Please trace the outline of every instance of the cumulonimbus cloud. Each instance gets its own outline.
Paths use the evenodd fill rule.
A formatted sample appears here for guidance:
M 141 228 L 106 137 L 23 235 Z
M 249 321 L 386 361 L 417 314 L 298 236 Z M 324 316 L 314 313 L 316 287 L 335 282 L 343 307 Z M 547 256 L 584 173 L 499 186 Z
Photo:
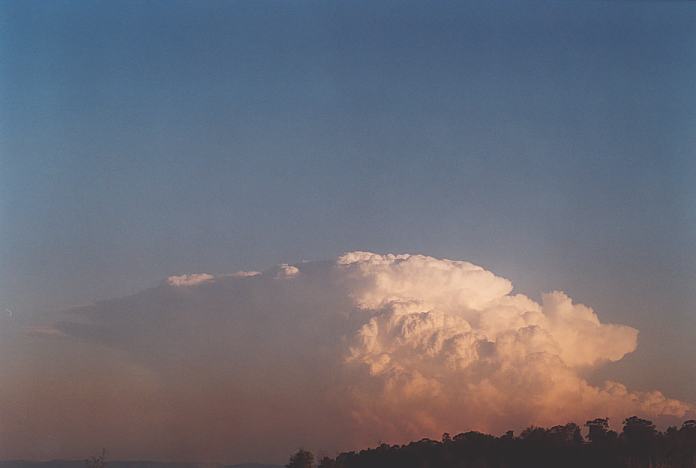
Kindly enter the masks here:
M 82 431 L 77 427 L 64 432 L 88 440 L 107 438 L 144 426 L 137 441 L 151 453 L 123 448 L 124 456 L 239 461 L 243 459 L 279 460 L 300 444 L 326 453 L 382 441 L 396 442 L 471 429 L 499 432 L 532 424 L 547 425 L 607 416 L 616 421 L 633 414 L 660 419 L 694 417 L 694 405 L 665 397 L 661 392 L 635 392 L 614 381 L 594 387 L 581 376 L 589 369 L 621 359 L 636 348 L 638 331 L 628 326 L 602 323 L 592 308 L 576 303 L 560 290 L 543 295 L 541 304 L 521 294 L 513 294 L 511 282 L 471 263 L 416 255 L 382 255 L 366 252 L 350 252 L 333 261 L 282 265 L 261 274 L 178 276 L 136 295 L 74 310 L 45 338 L 90 348 L 110 370 L 108 377 L 92 369 L 85 379 L 102 379 L 93 387 L 109 402 L 106 381 L 132 382 L 130 398 L 151 401 L 141 413 L 106 415 L 99 430 Z M 70 391 L 72 383 L 66 381 L 50 399 Z M 88 411 L 79 400 L 69 409 L 78 413 Z M 9 397 L 0 390 L 0 410 Z

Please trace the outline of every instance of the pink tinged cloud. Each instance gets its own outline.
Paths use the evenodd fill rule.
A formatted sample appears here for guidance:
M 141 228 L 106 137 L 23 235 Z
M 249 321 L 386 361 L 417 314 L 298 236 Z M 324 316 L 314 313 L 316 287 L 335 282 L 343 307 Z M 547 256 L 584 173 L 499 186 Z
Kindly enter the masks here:
M 141 395 L 151 402 L 141 415 L 149 430 L 138 433 L 137 422 L 126 413 L 106 418 L 101 427 L 83 432 L 77 424 L 64 433 L 89 441 L 117 438 L 122 431 L 137 431 L 130 446 L 121 447 L 121 456 L 236 461 L 247 459 L 279 461 L 300 445 L 327 453 L 385 441 L 396 442 L 472 429 L 498 432 L 531 424 L 548 425 L 608 416 L 615 422 L 634 414 L 654 418 L 683 418 L 696 416 L 694 405 L 670 399 L 658 391 L 636 393 L 613 381 L 594 387 L 581 376 L 587 370 L 621 358 L 636 349 L 638 330 L 627 326 L 602 323 L 595 312 L 558 291 L 543 295 L 541 304 L 521 294 L 513 294 L 511 282 L 471 263 L 416 255 L 382 255 L 366 252 L 350 252 L 331 262 L 312 262 L 280 266 L 263 273 L 214 276 L 201 274 L 170 277 L 164 285 L 133 296 L 72 311 L 68 320 L 46 329 L 62 337 L 62 346 L 91 347 L 93 365 L 81 377 L 104 393 L 104 382 L 133 382 L 128 399 Z M 0 455 L 23 456 L 6 445 L 19 438 L 5 425 L 0 428 Z M 22 397 L 9 386 L 0 389 L 0 416 L 16 414 L 2 407 Z M 42 398 L 64 401 L 72 386 L 67 381 Z M 74 400 L 72 407 L 62 407 L 51 421 L 63 413 L 88 414 L 90 408 Z M 61 358 L 48 339 L 44 345 L 48 361 Z M 59 445 L 67 454 L 78 447 L 66 437 Z M 66 373 L 74 374 L 70 361 L 62 360 Z M 99 373 L 99 366 L 112 370 L 108 377 Z M 27 420 L 11 420 L 21 430 Z M 31 429 L 41 433 L 40 423 Z

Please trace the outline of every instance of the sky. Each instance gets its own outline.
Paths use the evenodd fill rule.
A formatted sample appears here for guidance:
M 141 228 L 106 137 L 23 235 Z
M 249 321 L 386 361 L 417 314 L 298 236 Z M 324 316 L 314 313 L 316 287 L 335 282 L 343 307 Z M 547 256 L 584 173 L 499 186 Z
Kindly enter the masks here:
M 50 375 L 56 385 L 108 363 L 130 377 L 139 368 L 144 392 L 160 387 L 163 368 L 176 367 L 176 360 L 144 358 L 146 348 L 156 357 L 165 339 L 153 328 L 143 336 L 104 319 L 100 300 L 114 299 L 115 310 L 144 293 L 156 310 L 168 296 L 158 296 L 170 276 L 203 273 L 217 277 L 238 271 L 262 271 L 269 291 L 276 291 L 276 265 L 325 265 L 352 251 L 423 254 L 431 258 L 469 261 L 511 282 L 515 291 L 542 305 L 545 293 L 558 290 L 595 311 L 602 323 L 616 323 L 639 331 L 636 348 L 628 337 L 622 353 L 606 352 L 604 365 L 580 366 L 571 377 L 599 387 L 606 380 L 618 381 L 636 393 L 656 390 L 678 401 L 696 403 L 696 187 L 696 93 L 696 5 L 690 2 L 606 1 L 374 2 L 2 1 L 0 5 L 0 369 L 8 393 L 0 395 L 7 406 L 32 375 Z M 89 448 L 58 440 L 31 448 L 42 428 L 18 425 L 15 450 L 0 445 L 0 457 L 76 456 Z M 331 286 L 329 303 L 342 310 L 362 309 L 357 287 Z M 192 439 L 189 452 L 170 452 L 173 441 L 161 442 L 149 457 L 200 455 L 206 443 Z M 106 329 L 106 335 L 69 325 L 74 307 L 88 307 L 82 318 Z M 63 386 L 52 394 L 28 394 L 48 405 L 74 390 Z M 436 308 L 449 303 L 399 291 L 400 296 Z M 190 347 L 199 358 L 225 350 L 203 348 L 197 334 Z M 278 309 L 252 300 L 237 305 L 246 310 Z M 113 432 L 133 421 L 110 414 Z M 215 448 L 215 457 L 234 462 L 236 454 Z M 327 336 L 339 337 L 344 325 L 331 322 Z M 98 381 L 81 401 L 104 394 Z M 437 418 L 432 426 L 415 424 L 413 434 L 439 427 Z M 297 286 L 292 299 L 316 291 Z M 324 445 L 337 450 L 343 433 Z M 18 422 L 28 414 L 6 408 Z M 293 440 L 280 443 L 276 462 Z M 141 455 L 124 442 L 123 455 Z M 508 422 L 521 425 L 527 416 L 518 414 Z M 151 427 L 166 427 L 158 412 Z M 377 358 L 363 349 L 363 363 Z M 152 349 L 135 346 L 152 338 Z M 183 388 L 171 405 L 192 390 Z M 135 355 L 121 354 L 132 344 Z

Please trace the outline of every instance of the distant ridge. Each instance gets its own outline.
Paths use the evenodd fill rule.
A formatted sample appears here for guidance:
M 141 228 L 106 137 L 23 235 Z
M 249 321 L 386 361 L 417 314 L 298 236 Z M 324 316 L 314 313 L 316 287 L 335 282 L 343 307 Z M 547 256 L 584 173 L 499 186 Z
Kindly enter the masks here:
M 107 461 L 107 468 L 282 468 L 282 465 L 276 465 L 256 463 L 247 463 L 230 465 L 214 463 L 161 462 L 151 461 Z M 85 460 L 61 460 L 39 461 L 11 460 L 0 461 L 0 468 L 85 468 L 86 464 Z

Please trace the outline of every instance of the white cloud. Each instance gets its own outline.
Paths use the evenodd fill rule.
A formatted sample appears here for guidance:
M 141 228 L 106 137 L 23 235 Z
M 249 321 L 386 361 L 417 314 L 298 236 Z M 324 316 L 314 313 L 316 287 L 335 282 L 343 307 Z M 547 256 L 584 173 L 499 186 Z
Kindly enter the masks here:
M 276 276 L 278 278 L 290 278 L 294 277 L 298 275 L 300 271 L 296 266 L 285 264 L 280 264 Z
M 344 255 L 338 262 L 350 284 L 349 291 L 358 306 L 370 313 L 350 342 L 347 363 L 364 368 L 364 378 L 374 380 L 368 385 L 354 387 L 364 405 L 356 408 L 375 427 L 388 431 L 395 421 L 403 421 L 402 427 L 414 427 L 413 438 L 432 427 L 455 427 L 464 416 L 471 427 L 492 430 L 517 422 L 548 424 L 574 419 L 580 422 L 596 414 L 623 417 L 633 412 L 651 416 L 670 415 L 681 417 L 694 410 L 692 405 L 665 398 L 660 392 L 650 394 L 616 390 L 615 386 L 596 388 L 588 384 L 576 369 L 584 369 L 621 358 L 636 349 L 638 331 L 628 326 L 601 323 L 592 308 L 573 303 L 567 295 L 557 291 L 544 295 L 541 305 L 522 295 L 512 295 L 510 282 L 470 263 L 444 260 L 418 255 L 380 255 L 358 252 Z M 420 408 L 429 416 L 421 425 L 410 419 Z
M 196 285 L 213 280 L 214 276 L 209 274 L 203 273 L 199 273 L 197 274 L 188 274 L 177 276 L 171 276 L 167 278 L 167 283 L 172 286 L 192 286 Z

